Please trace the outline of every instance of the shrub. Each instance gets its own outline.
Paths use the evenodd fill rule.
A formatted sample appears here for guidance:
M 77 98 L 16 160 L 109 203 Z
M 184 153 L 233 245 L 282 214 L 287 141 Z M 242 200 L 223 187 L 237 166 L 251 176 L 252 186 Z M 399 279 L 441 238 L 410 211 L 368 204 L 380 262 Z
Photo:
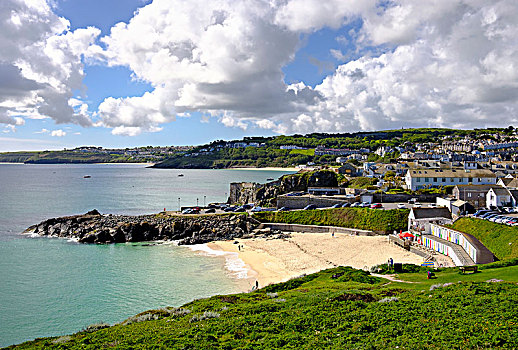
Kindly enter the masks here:
M 201 321 L 206 319 L 215 318 L 219 318 L 220 316 L 220 314 L 216 312 L 210 311 L 205 311 L 203 314 L 199 315 L 194 315 L 190 320 L 190 322 L 196 322 Z
M 288 280 L 288 281 L 282 283 L 266 286 L 266 287 L 262 289 L 267 292 L 277 292 L 291 290 L 297 288 L 303 284 L 309 282 L 319 276 L 316 274 L 311 274 L 313 275 L 304 276 Z
M 89 333 L 93 332 L 110 327 L 110 325 L 102 322 L 101 323 L 93 324 L 86 327 L 83 331 L 83 332 L 87 332 Z

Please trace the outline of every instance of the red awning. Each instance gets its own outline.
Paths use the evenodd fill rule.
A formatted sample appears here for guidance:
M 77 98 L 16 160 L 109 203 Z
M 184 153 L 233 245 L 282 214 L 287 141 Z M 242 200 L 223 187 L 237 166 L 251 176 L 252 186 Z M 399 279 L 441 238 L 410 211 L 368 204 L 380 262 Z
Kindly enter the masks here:
M 402 232 L 404 233 L 400 233 L 399 236 L 401 238 L 414 238 L 415 236 L 409 232 Z

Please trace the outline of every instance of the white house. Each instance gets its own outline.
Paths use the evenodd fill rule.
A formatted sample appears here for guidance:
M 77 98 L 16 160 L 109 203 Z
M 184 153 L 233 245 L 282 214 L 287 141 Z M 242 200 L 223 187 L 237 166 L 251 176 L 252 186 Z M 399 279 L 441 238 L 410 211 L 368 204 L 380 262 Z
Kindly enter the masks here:
M 445 186 L 450 185 L 454 186 L 459 185 L 485 185 L 490 184 L 495 185 L 497 180 L 496 176 L 490 169 L 478 169 L 474 170 L 459 168 L 438 169 L 416 168 L 410 168 L 405 175 L 405 180 L 407 188 L 414 191 L 423 188 Z
M 492 207 L 511 206 L 515 206 L 516 202 L 508 189 L 504 188 L 490 188 L 486 196 L 486 205 L 488 208 Z

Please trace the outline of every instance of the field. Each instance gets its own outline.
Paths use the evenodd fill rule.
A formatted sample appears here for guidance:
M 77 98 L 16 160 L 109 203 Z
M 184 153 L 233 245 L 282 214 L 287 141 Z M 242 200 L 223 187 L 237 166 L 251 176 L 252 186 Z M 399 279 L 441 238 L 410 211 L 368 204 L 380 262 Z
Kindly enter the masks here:
M 518 283 L 518 266 L 484 269 L 475 274 L 460 275 L 456 268 L 436 272 L 437 279 L 428 280 L 424 272 L 399 274 L 394 277 L 413 283 L 389 281 L 360 270 L 344 267 L 334 268 L 248 293 L 213 297 L 194 301 L 179 308 L 168 308 L 147 311 L 114 326 L 94 325 L 75 335 L 41 339 L 19 345 L 19 349 L 91 349 L 106 348 L 129 349 L 259 349 L 297 348 L 304 349 L 360 349 L 392 348 L 413 349 L 418 348 L 443 349 L 516 348 L 518 344 Z
M 407 225 L 409 210 L 400 210 L 396 209 L 390 210 L 385 210 L 362 208 L 335 208 L 337 209 L 314 210 L 275 212 L 263 212 L 255 213 L 253 217 L 262 222 L 268 222 L 298 224 L 310 225 L 333 226 L 353 228 L 381 232 L 390 232 L 393 230 L 406 229 Z

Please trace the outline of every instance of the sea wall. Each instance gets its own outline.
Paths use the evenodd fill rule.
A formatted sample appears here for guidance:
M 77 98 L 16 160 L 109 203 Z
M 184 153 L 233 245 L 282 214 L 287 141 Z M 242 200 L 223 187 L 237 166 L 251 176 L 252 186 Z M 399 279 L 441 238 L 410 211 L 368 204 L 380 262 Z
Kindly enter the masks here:
M 378 234 L 372 231 L 350 228 L 339 227 L 333 226 L 321 226 L 307 225 L 295 224 L 273 223 L 264 223 L 259 225 L 258 229 L 269 228 L 272 230 L 277 230 L 285 232 L 293 232 L 316 233 L 342 233 L 354 235 L 365 236 L 374 236 Z
M 186 216 L 157 214 L 157 215 L 126 216 L 122 215 L 102 215 L 96 209 L 85 214 L 80 215 L 49 219 L 28 228 L 24 233 L 34 233 L 42 236 L 74 238 L 83 243 L 94 243 L 98 244 L 111 243 L 137 242 L 159 240 L 174 240 L 181 244 L 193 244 L 204 243 L 217 240 L 228 240 L 248 235 L 260 223 L 246 215 L 235 214 Z

